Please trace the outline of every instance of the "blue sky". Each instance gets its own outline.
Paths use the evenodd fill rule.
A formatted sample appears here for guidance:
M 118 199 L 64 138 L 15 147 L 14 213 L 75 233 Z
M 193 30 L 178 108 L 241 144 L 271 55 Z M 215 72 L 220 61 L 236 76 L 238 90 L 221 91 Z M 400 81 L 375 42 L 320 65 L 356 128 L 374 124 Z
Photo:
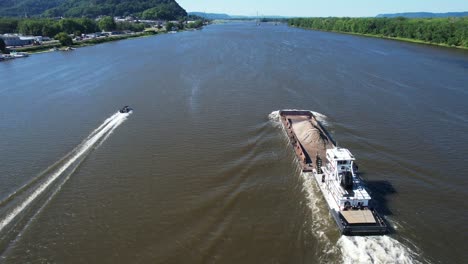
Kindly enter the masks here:
M 352 17 L 361 16 L 374 16 L 381 13 L 422 12 L 451 12 L 468 11 L 468 0 L 176 0 L 180 5 L 188 11 L 198 11 L 212 13 L 224 13 L 234 15 L 244 15 L 255 16 L 258 10 L 260 15 L 304 16 L 348 16 Z

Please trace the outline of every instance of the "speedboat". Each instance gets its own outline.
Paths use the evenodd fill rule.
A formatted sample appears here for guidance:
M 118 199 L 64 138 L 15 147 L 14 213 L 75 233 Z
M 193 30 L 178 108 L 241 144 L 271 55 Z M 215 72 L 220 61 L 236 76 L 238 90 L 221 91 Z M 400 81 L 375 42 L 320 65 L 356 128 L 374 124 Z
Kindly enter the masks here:
M 128 106 L 125 106 L 118 111 L 121 113 L 128 113 L 132 111 L 133 110 L 132 108 Z

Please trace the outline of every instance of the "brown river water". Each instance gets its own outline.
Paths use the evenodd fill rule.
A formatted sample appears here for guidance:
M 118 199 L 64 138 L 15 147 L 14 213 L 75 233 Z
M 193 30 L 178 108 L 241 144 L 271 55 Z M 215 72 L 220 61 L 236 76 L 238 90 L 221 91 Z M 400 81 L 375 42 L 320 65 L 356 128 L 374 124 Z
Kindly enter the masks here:
M 121 41 L 78 49 L 72 52 L 52 52 L 0 63 L 0 262 L 13 263 L 464 263 L 468 257 L 466 240 L 468 216 L 467 204 L 468 108 L 468 51 L 371 38 L 312 31 L 266 24 L 257 27 L 253 22 L 207 26 L 204 30 Z M 340 146 L 349 148 L 356 157 L 363 177 L 382 214 L 395 230 L 391 235 L 376 237 L 341 237 L 314 180 L 300 172 L 293 153 L 277 119 L 278 109 L 308 109 L 316 112 Z M 132 114 L 118 114 L 117 109 L 128 104 L 135 109 Z

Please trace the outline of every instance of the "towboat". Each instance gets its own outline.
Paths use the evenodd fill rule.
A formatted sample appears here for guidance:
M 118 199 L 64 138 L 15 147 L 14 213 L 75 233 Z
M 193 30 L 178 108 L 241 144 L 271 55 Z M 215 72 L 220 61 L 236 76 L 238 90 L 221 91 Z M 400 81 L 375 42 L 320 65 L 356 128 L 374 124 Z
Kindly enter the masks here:
M 371 201 L 371 197 L 365 187 L 362 179 L 360 178 L 353 154 L 346 148 L 338 147 L 330 135 L 311 111 L 301 110 L 280 110 L 280 118 L 282 125 L 288 136 L 303 172 L 308 173 L 315 179 L 328 205 L 331 214 L 343 235 L 382 235 L 388 232 L 387 224 L 373 207 Z
M 128 113 L 132 111 L 133 110 L 132 108 L 128 106 L 125 106 L 118 111 L 121 113 Z

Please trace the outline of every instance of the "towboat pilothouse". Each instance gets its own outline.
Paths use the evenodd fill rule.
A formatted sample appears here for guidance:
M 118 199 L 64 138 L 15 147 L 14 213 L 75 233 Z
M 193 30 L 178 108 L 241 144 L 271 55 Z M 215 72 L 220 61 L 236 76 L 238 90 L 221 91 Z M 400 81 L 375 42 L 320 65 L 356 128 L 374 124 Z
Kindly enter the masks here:
M 338 147 L 329 134 L 310 111 L 288 110 L 282 110 L 280 113 L 281 122 L 287 134 L 302 168 L 303 172 L 308 172 L 314 177 L 329 207 L 330 212 L 341 231 L 344 235 L 379 235 L 387 233 L 388 228 L 384 220 L 371 205 L 371 198 L 358 174 L 355 162 L 355 158 L 348 149 Z

